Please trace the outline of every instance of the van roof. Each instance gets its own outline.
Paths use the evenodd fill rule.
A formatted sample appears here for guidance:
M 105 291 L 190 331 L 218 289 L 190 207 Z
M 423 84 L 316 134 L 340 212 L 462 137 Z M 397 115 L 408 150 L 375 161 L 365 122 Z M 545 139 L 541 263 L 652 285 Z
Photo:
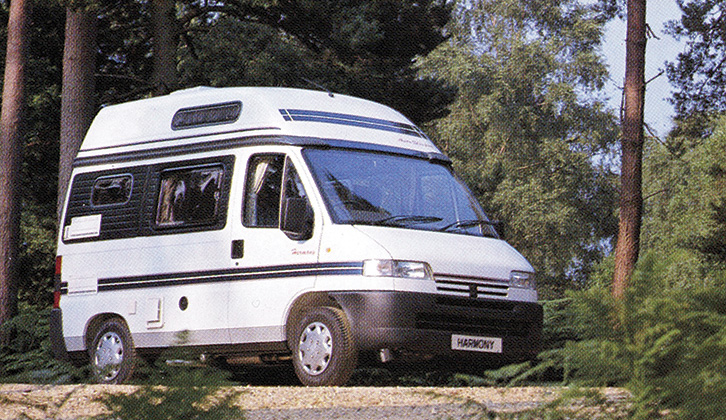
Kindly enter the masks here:
M 437 155 L 442 154 L 420 129 L 398 112 L 388 107 L 368 100 L 319 91 L 285 88 L 251 87 L 218 88 L 198 87 L 175 92 L 168 95 L 108 106 L 99 112 L 88 131 L 78 155 L 80 159 L 168 147 L 182 147 L 186 144 L 196 144 L 227 138 L 248 138 L 277 136 L 311 138 L 340 142 L 368 144 Z

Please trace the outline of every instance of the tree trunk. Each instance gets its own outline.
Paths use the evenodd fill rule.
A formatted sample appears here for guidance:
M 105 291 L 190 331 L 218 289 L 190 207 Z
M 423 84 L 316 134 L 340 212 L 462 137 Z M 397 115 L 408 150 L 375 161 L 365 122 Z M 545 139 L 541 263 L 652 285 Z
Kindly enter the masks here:
M 619 299 L 623 297 L 635 267 L 639 255 L 642 208 L 642 157 L 644 138 L 643 126 L 645 83 L 644 74 L 646 42 L 646 0 L 628 0 L 627 11 L 626 68 L 624 92 L 625 102 L 621 144 L 622 151 L 619 229 L 615 257 L 615 268 L 613 282 L 613 296 Z
M 96 111 L 95 96 L 95 81 L 94 77 L 96 60 L 96 14 L 82 8 L 75 9 L 67 8 L 66 13 L 66 22 L 63 61 L 63 72 L 61 110 L 60 148 L 58 195 L 58 221 L 60 218 L 71 173 L 73 160 L 92 121 Z
M 166 94 L 175 89 L 178 84 L 176 66 L 177 37 L 175 13 L 175 4 L 174 0 L 152 0 L 152 19 L 153 41 L 153 72 L 154 96 Z
M 10 5 L 7 33 L 7 44 L 2 102 L 2 112 L 0 118 L 0 199 L 0 325 L 16 314 L 17 308 L 18 261 L 20 242 L 20 218 L 21 214 L 20 177 L 25 107 L 25 77 L 29 34 L 30 0 L 13 0 Z

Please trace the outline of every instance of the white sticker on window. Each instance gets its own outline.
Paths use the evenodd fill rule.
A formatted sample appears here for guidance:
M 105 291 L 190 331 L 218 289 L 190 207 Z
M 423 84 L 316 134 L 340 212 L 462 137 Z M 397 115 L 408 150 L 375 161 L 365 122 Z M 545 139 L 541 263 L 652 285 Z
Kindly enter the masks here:
M 65 227 L 63 239 L 65 240 L 69 240 L 94 237 L 98 237 L 100 234 L 102 215 L 98 214 L 94 215 L 75 217 L 71 219 L 71 224 Z

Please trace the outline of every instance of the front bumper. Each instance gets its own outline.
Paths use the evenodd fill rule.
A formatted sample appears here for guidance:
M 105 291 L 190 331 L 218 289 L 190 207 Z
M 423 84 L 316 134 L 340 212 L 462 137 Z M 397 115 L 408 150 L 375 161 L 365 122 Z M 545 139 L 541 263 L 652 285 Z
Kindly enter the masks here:
M 329 294 L 341 305 L 348 318 L 359 350 L 389 349 L 433 356 L 467 357 L 494 359 L 509 362 L 532 360 L 540 350 L 543 313 L 541 305 L 536 303 L 486 299 L 470 299 L 422 293 L 396 292 L 340 292 Z M 452 338 L 454 334 L 468 336 L 502 338 L 501 353 L 486 353 L 452 349 Z

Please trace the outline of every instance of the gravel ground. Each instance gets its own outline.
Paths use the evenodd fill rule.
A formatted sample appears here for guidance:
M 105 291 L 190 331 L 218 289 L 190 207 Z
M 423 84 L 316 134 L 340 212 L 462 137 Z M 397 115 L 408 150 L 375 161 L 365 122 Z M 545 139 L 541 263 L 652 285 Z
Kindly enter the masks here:
M 244 411 L 246 419 L 254 420 L 307 419 L 363 419 L 367 420 L 390 419 L 453 419 L 488 418 L 485 413 L 514 413 L 538 407 L 557 398 L 565 388 L 555 387 L 486 388 L 380 387 L 329 387 L 317 388 L 295 387 L 247 387 L 230 388 L 239 393 L 237 403 Z M 137 388 L 133 386 L 72 385 L 54 386 L 30 385 L 0 385 L 0 419 L 80 419 L 105 414 L 104 407 L 97 399 L 106 393 L 132 392 Z M 607 406 L 618 406 L 620 411 L 630 397 L 625 390 L 614 388 L 599 389 Z

